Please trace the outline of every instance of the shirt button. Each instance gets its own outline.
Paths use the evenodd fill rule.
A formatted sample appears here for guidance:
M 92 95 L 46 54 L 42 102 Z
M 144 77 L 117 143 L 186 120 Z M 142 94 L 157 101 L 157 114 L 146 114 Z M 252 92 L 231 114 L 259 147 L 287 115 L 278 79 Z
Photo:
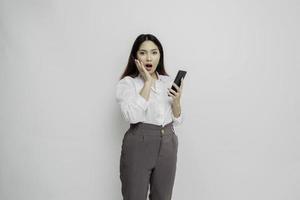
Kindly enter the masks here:
M 161 133 L 164 134 L 164 129 L 161 129 Z

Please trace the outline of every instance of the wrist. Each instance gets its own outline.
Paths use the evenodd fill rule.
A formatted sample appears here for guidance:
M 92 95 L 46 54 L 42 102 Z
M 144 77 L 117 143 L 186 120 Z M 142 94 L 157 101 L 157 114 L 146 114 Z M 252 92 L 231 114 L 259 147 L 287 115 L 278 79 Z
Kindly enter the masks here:
M 145 81 L 144 84 L 150 86 L 152 85 L 152 81 Z
M 173 107 L 180 107 L 180 101 L 174 101 L 172 104 Z

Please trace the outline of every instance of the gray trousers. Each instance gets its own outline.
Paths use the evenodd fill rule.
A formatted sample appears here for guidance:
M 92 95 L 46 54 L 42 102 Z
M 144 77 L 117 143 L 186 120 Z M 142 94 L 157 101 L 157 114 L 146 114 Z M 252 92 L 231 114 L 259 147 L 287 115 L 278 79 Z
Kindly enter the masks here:
M 157 125 L 139 122 L 139 123 L 130 125 L 130 127 L 126 132 L 123 138 L 120 160 L 120 178 L 122 186 L 122 192 L 123 200 L 147 200 L 148 187 L 150 184 L 150 189 L 149 200 L 171 200 L 172 193 L 175 177 L 177 160 L 178 142 L 178 138 L 174 130 L 172 122 L 163 127 Z

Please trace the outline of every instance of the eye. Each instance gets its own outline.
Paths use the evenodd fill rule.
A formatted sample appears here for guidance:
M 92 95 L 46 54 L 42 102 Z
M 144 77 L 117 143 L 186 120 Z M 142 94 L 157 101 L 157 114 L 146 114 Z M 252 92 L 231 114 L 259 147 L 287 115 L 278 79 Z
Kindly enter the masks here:
M 141 55 L 145 54 L 143 53 L 145 52 L 140 52 Z
M 159 52 L 154 51 L 156 52 L 153 52 L 153 54 L 157 54 Z

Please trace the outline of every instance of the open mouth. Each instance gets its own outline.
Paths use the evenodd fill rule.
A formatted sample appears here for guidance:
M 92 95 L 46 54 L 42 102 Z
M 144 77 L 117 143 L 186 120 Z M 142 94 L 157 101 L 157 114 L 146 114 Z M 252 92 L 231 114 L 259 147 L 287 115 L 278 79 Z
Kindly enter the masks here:
M 151 70 L 152 66 L 152 64 L 146 64 L 145 66 L 148 71 Z

